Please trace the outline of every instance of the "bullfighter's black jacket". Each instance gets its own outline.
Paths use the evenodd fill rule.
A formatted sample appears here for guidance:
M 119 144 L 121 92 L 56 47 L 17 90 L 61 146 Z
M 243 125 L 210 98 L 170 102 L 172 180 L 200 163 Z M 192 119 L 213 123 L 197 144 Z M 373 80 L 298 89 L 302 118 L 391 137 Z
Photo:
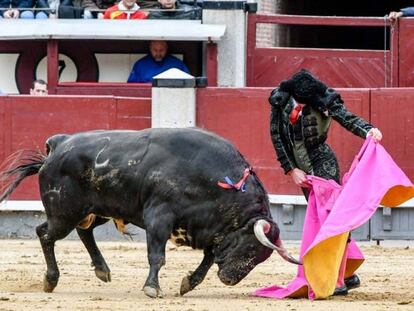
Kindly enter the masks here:
M 295 88 L 286 87 L 282 82 L 280 86 L 272 91 L 269 101 L 271 105 L 270 132 L 272 141 L 279 161 L 285 173 L 295 168 L 299 168 L 307 173 L 329 179 L 333 179 L 339 182 L 339 169 L 336 157 L 332 150 L 326 143 L 327 135 L 332 119 L 356 135 L 364 138 L 373 126 L 347 110 L 341 97 L 335 90 L 323 86 L 318 92 L 317 96 L 313 90 L 311 98 L 295 93 Z M 297 104 L 295 100 L 300 100 L 304 105 L 300 116 L 294 125 L 290 120 L 291 112 Z

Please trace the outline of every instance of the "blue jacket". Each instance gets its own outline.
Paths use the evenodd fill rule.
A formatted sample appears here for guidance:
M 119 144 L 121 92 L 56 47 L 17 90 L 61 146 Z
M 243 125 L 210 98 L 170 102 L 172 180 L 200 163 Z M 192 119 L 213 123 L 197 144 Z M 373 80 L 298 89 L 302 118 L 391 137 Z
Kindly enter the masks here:
M 400 10 L 403 14 L 403 15 L 401 16 L 406 17 L 414 16 L 414 7 L 406 7 L 408 8 L 404 8 Z
M 173 68 L 177 68 L 189 74 L 189 71 L 185 64 L 179 59 L 172 55 L 168 55 L 160 62 L 155 61 L 149 53 L 148 55 L 137 61 L 134 65 L 131 72 L 127 82 L 141 82 L 139 83 L 151 82 L 153 77 L 167 70 Z

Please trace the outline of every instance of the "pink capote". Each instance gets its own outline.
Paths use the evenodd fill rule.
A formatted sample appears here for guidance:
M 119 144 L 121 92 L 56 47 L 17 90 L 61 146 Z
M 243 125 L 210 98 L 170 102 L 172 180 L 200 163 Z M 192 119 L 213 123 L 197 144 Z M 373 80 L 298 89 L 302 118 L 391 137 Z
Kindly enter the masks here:
M 365 259 L 354 241 L 347 243 L 349 232 L 367 222 L 380 204 L 391 207 L 397 206 L 414 196 L 414 186 L 381 145 L 375 142 L 369 136 L 363 145 L 359 153 L 355 158 L 348 173 L 343 177 L 343 186 L 338 185 L 334 180 L 327 180 L 314 176 L 308 176 L 311 187 L 303 231 L 300 258 L 304 266 L 298 266 L 296 278 L 284 288 L 276 285 L 257 289 L 253 295 L 272 298 L 299 297 L 307 297 L 311 299 L 322 299 L 332 295 L 335 287 L 343 284 L 345 278 L 353 274 Z

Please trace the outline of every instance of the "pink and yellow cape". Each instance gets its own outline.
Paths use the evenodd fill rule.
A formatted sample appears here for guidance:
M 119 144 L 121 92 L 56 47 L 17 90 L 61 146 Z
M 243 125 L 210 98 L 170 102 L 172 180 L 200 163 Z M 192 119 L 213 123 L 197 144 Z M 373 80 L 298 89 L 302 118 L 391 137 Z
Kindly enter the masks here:
M 313 176 L 309 176 L 309 180 L 312 186 L 307 209 L 303 231 L 300 255 L 303 266 L 299 266 L 296 278 L 284 288 L 276 285 L 257 289 L 253 294 L 257 296 L 275 298 L 292 298 L 307 297 L 311 299 L 323 299 L 333 294 L 335 287 L 343 284 L 344 279 L 352 275 L 364 261 L 364 257 L 354 241 L 348 242 L 349 232 L 365 223 L 374 213 L 379 205 L 390 207 L 396 207 L 414 196 L 414 186 L 381 145 L 375 142 L 369 137 L 354 160 L 349 171 L 343 178 L 343 187 L 332 180 L 327 180 Z

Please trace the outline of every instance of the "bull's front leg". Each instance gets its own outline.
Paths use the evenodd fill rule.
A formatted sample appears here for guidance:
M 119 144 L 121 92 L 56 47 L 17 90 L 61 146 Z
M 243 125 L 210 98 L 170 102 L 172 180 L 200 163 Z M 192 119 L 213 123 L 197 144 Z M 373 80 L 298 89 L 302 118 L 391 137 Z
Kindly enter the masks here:
M 144 221 L 146 229 L 147 249 L 150 268 L 149 274 L 145 283 L 143 290 L 146 295 L 152 298 L 163 297 L 165 296 L 159 285 L 158 274 L 161 267 L 165 265 L 165 252 L 166 244 L 171 234 L 173 221 L 173 215 L 168 213 L 164 214 L 159 211 L 155 213 L 153 208 L 151 215 L 145 215 Z
M 147 241 L 148 259 L 150 267 L 149 275 L 148 276 L 143 289 L 145 294 L 151 298 L 164 297 L 164 294 L 159 285 L 158 274 L 161 267 L 165 265 L 165 249 L 167 240 L 163 241 L 154 236 L 147 231 Z
M 182 279 L 180 290 L 180 295 L 183 295 L 192 290 L 203 281 L 207 273 L 214 262 L 214 255 L 209 250 L 205 250 L 204 253 L 204 257 L 202 261 L 195 271 L 193 272 L 190 271 L 189 274 Z

